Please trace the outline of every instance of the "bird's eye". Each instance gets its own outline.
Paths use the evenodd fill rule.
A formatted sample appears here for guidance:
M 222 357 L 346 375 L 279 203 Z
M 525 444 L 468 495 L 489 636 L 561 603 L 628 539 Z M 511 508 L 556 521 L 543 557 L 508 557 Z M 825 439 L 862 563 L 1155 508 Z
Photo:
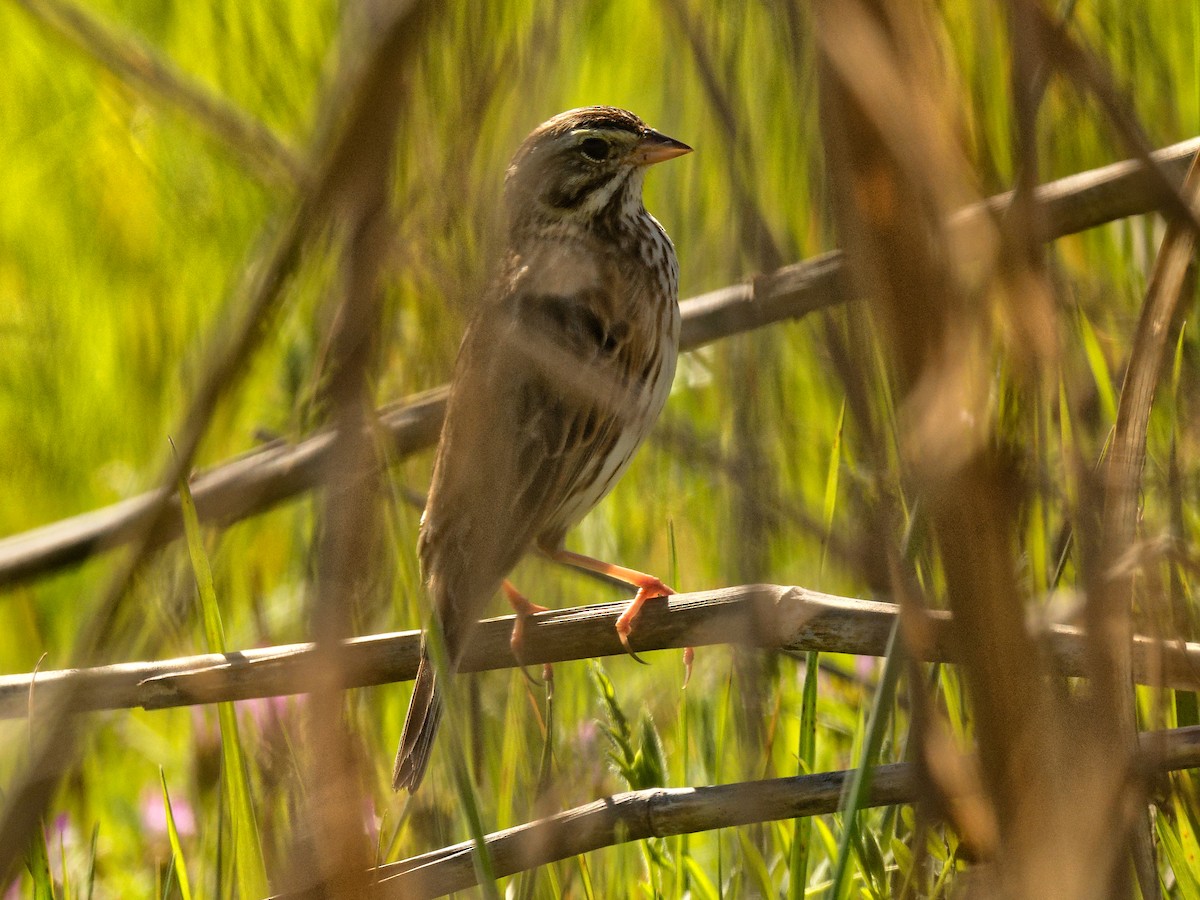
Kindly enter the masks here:
M 587 158 L 598 163 L 608 158 L 610 150 L 610 146 L 608 142 L 600 138 L 592 137 L 584 140 L 579 146 L 580 152 Z

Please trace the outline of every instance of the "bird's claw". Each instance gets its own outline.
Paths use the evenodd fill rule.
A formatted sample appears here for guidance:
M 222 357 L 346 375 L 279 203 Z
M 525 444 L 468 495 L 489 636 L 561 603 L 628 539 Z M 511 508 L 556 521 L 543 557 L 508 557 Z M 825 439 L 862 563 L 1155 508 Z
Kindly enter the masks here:
M 656 578 L 648 578 L 641 583 L 637 594 L 623 613 L 617 618 L 616 629 L 621 643 L 628 655 L 638 662 L 644 665 L 650 665 L 638 655 L 629 644 L 629 636 L 633 628 L 633 623 L 640 611 L 642 606 L 647 600 L 658 597 L 664 597 L 674 594 L 674 590 Z
M 518 623 L 514 628 L 510 643 L 510 650 L 522 674 L 529 684 L 535 687 L 539 687 L 543 685 L 550 669 L 550 663 L 543 664 L 543 680 L 539 680 L 528 671 L 529 664 L 523 660 L 523 619 L 518 618 Z
M 519 593 L 510 582 L 504 581 L 503 589 L 516 614 L 516 618 L 510 638 L 510 650 L 523 675 L 531 685 L 538 686 L 542 684 L 527 671 L 527 665 L 523 659 L 524 636 L 526 620 L 535 613 L 547 611 L 547 607 L 532 603 Z M 544 664 L 543 673 L 549 670 L 549 664 Z
M 649 665 L 649 663 L 640 657 L 632 648 L 629 642 L 629 629 L 623 630 L 618 627 L 618 635 L 622 645 L 626 652 L 631 657 L 637 662 L 644 665 Z
M 542 666 L 542 674 L 540 679 L 530 674 L 528 670 L 528 664 L 522 663 L 518 660 L 518 666 L 523 676 L 531 686 L 538 687 L 544 687 L 548 696 L 553 694 L 553 670 L 551 663 L 544 663 Z
M 685 647 L 683 654 L 683 660 L 685 667 L 685 677 L 681 688 L 686 689 L 690 681 L 692 675 L 695 652 L 694 647 Z

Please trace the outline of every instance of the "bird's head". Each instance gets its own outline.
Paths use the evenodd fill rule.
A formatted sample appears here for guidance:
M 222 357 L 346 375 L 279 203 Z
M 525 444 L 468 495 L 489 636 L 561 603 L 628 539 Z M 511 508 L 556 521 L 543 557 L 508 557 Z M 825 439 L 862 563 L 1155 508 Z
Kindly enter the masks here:
M 595 106 L 562 112 L 536 128 L 518 149 L 507 172 L 505 192 L 511 218 L 552 224 L 572 220 L 584 225 L 597 220 L 637 215 L 642 212 L 641 186 L 646 167 L 690 152 L 691 147 L 652 129 L 633 113 L 613 107 Z

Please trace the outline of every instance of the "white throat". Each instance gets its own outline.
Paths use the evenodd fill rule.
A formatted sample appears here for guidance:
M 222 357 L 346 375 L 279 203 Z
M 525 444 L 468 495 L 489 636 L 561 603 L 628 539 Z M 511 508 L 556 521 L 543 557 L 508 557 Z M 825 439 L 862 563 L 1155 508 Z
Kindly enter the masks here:
M 618 192 L 622 192 L 621 203 L 619 214 L 622 218 L 634 219 L 644 214 L 644 208 L 642 200 L 642 188 L 645 172 L 644 167 L 638 166 L 618 173 L 607 183 L 590 194 L 577 210 L 587 218 L 595 217 L 610 204 Z

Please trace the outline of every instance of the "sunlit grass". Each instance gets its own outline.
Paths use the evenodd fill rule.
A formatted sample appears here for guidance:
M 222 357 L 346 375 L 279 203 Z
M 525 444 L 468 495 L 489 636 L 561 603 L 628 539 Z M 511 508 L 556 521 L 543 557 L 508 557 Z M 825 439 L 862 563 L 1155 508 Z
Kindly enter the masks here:
M 0 535 L 104 505 L 148 487 L 242 270 L 288 198 L 179 113 L 148 102 L 9 5 L 0 4 L 0 49 L 6 86 L 0 109 L 0 468 Z M 503 171 L 513 147 L 532 126 L 563 108 L 597 101 L 626 106 L 699 152 L 649 178 L 646 203 L 677 242 L 685 296 L 736 281 L 754 270 L 737 229 L 730 172 L 740 172 L 789 261 L 833 247 L 810 35 L 795 45 L 767 4 L 726 4 L 703 20 L 742 124 L 731 141 L 711 107 L 686 43 L 660 5 L 625 2 L 497 5 L 451 11 L 438 28 L 402 123 L 398 185 L 400 220 L 380 402 L 445 381 L 463 324 L 489 274 Z M 678 653 L 651 653 L 649 670 L 623 658 L 603 663 L 612 701 L 586 664 L 562 664 L 555 671 L 553 801 L 557 809 L 653 779 L 676 785 L 856 766 L 876 671 L 845 680 L 783 658 L 752 682 L 730 649 L 701 649 L 686 693 Z M 238 882 L 222 824 L 232 815 L 213 772 L 228 745 L 209 710 L 97 715 L 79 767 L 55 804 L 81 852 L 64 854 L 51 828 L 31 856 L 33 891 L 88 895 L 88 836 L 96 831 L 96 896 L 145 895 L 189 869 L 196 896 L 218 896 Z M 745 356 L 720 346 L 693 353 L 666 412 L 724 463 L 689 457 L 668 441 L 647 446 L 612 497 L 568 538 L 569 545 L 663 573 L 681 590 L 732 584 L 744 475 L 736 458 Z M 763 475 L 770 488 L 764 579 L 865 596 L 863 575 L 828 551 L 827 536 L 857 537 L 856 501 L 882 490 L 845 415 L 846 401 L 828 361 L 825 327 L 815 318 L 774 328 L 770 369 L 757 378 Z M 1113 422 L 1123 361 L 1155 245 L 1155 224 L 1147 217 L 1061 241 L 1050 254 L 1067 305 L 1061 397 L 1038 398 L 1037 473 L 1051 484 L 1028 515 L 1024 550 L 1034 595 L 1053 588 L 1057 533 L 1077 503 L 1061 473 L 1081 460 L 1094 464 Z M 195 79 L 302 147 L 308 139 L 317 102 L 339 62 L 337 3 L 99 3 L 88 7 L 143 39 Z M 732 896 L 803 873 L 810 885 L 829 884 L 843 824 L 833 817 L 793 828 L 741 829 L 601 852 L 541 874 L 535 894 L 568 884 L 582 895 L 612 896 L 616 886 L 645 881 L 667 896 Z M 304 639 L 313 518 L 307 499 L 205 539 L 229 648 Z M 1172 0 L 1135 4 L 1080 4 L 1077 24 L 1113 64 L 1156 144 L 1200 133 L 1200 11 Z M 297 436 L 320 421 L 311 404 L 325 350 L 320 300 L 333 264 L 314 249 L 244 387 L 220 409 L 200 455 L 207 464 L 254 446 L 264 433 Z M 472 678 L 473 714 L 461 723 L 479 747 L 470 767 L 487 829 L 523 822 L 541 810 L 533 800 L 543 739 L 532 707 L 543 699 L 511 672 Z M 372 810 L 398 831 L 393 858 L 466 838 L 447 746 L 438 749 L 426 788 L 408 805 L 387 789 L 387 771 L 408 693 L 398 686 L 354 692 L 346 706 L 373 769 Z M 981 190 L 1006 188 L 1014 170 L 1002 16 L 986 4 L 941 3 Z M 62 665 L 108 567 L 100 562 L 11 591 L 0 606 L 0 657 L 7 672 Z M 269 878 L 286 862 L 300 798 L 299 700 L 242 729 L 250 802 L 259 818 Z M 136 586 L 127 619 L 147 657 L 204 650 L 185 550 L 166 550 Z M 1173 446 L 1185 471 L 1179 538 L 1190 543 L 1197 526 L 1195 410 L 1197 332 L 1187 327 L 1175 358 L 1174 408 L 1155 413 L 1147 491 L 1167 496 L 1165 457 Z M 1048 179 L 1125 155 L 1093 105 L 1057 83 L 1048 90 L 1041 161 Z M 365 628 L 416 627 L 425 609 L 413 550 L 419 512 L 396 502 L 388 524 L 395 547 L 391 608 L 359 611 Z M 847 876 L 884 884 L 908 863 L 909 819 L 865 811 Z M 531 597 L 555 607 L 622 596 L 532 559 L 513 576 Z M 196 812 L 197 828 L 172 843 L 147 840 L 142 796 L 167 789 Z M 1172 865 L 1194 852 L 1195 804 L 1177 800 L 1157 821 Z M 736 718 L 751 688 L 778 726 L 769 745 L 741 744 Z M 956 737 L 969 734 L 960 682 L 947 668 L 935 682 Z M 609 763 L 605 733 L 615 704 L 631 721 L 627 772 Z M 429 454 L 396 465 L 393 477 L 418 491 L 428 482 Z M 1194 698 L 1176 695 L 1179 723 L 1197 720 Z M 3 723 L 3 747 L 25 744 L 23 726 Z M 3 751 L 0 772 L 7 781 L 19 765 L 20 750 Z M 938 571 L 924 555 L 917 566 L 936 592 Z M 886 742 L 885 758 L 900 758 L 902 741 Z M 835 330 L 858 310 L 831 313 Z M 853 674 L 854 660 L 821 658 Z M 928 840 L 949 860 L 943 835 Z

